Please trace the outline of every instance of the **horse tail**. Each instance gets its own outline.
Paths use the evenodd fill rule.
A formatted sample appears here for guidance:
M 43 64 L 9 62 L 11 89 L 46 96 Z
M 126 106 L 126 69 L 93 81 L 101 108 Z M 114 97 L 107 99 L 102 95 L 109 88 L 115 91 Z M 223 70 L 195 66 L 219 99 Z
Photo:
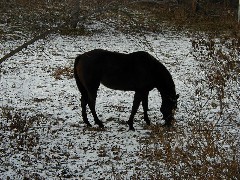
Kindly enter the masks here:
M 87 92 L 82 83 L 79 77 L 78 72 L 78 68 L 79 62 L 81 58 L 81 55 L 80 55 L 76 57 L 74 64 L 74 77 L 78 88 L 82 95 L 87 96 Z

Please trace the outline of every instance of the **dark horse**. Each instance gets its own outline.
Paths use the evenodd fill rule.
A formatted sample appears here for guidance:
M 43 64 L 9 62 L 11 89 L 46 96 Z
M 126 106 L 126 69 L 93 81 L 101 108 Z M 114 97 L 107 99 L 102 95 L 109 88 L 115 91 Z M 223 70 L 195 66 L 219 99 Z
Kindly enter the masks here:
M 128 54 L 125 54 L 98 49 L 81 54 L 75 59 L 74 70 L 74 75 L 78 88 L 81 93 L 81 103 L 83 120 L 89 127 L 91 125 L 88 120 L 86 110 L 86 105 L 88 104 L 93 115 L 95 123 L 99 125 L 99 127 L 104 127 L 102 123 L 98 118 L 95 110 L 95 106 L 97 94 L 97 91 L 101 83 L 107 87 L 116 90 L 131 91 L 135 91 L 134 99 L 131 114 L 128 123 L 130 130 L 134 130 L 133 123 L 133 119 L 141 102 L 144 110 L 144 119 L 149 126 L 150 122 L 147 112 L 148 108 L 148 95 L 150 90 L 157 88 L 160 92 L 162 99 L 162 105 L 160 111 L 162 112 L 165 125 L 171 126 L 177 104 L 178 95 L 176 95 L 175 86 L 171 75 L 164 65 L 159 62 L 152 56 L 146 52 L 141 51 Z

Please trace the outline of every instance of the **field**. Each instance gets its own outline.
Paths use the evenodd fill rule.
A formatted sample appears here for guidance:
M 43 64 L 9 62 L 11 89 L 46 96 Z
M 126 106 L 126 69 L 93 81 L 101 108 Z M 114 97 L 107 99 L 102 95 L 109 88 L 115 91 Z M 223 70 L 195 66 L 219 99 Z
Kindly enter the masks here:
M 239 105 L 240 99 L 240 77 L 239 50 L 240 40 L 234 37 L 225 36 L 219 37 L 211 37 L 203 32 L 195 33 L 170 29 L 164 29 L 160 32 L 128 33 L 109 27 L 96 19 L 84 27 L 87 33 L 80 35 L 64 35 L 60 33 L 52 34 L 36 42 L 7 60 L 0 65 L 0 179 L 146 179 L 240 179 L 240 109 Z M 130 115 L 134 92 L 127 92 L 111 90 L 101 85 L 98 92 L 96 111 L 106 128 L 100 130 L 96 125 L 88 129 L 82 121 L 80 105 L 80 95 L 73 77 L 73 64 L 76 56 L 87 51 L 98 48 L 127 53 L 142 50 L 147 51 L 164 64 L 172 74 L 176 87 L 176 91 L 180 94 L 174 127 L 170 129 L 162 126 L 164 122 L 160 113 L 161 97 L 156 89 L 150 92 L 149 99 L 149 117 L 152 125 L 147 126 L 143 119 L 143 109 L 140 108 L 134 119 L 135 132 L 129 131 L 126 122 Z M 0 41 L 0 56 L 2 57 L 12 49 L 21 45 L 23 40 L 6 38 Z M 92 116 L 89 116 L 90 122 L 94 124 Z

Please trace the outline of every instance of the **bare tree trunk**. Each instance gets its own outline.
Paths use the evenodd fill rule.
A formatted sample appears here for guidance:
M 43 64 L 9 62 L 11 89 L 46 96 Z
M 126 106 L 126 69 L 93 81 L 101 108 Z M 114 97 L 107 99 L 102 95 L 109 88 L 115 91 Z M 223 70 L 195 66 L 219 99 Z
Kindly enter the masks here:
M 72 28 L 76 28 L 79 21 L 80 9 L 80 0 L 71 0 L 70 4 L 71 8 L 71 16 L 70 25 Z
M 239 0 L 238 7 L 238 24 L 240 21 L 240 0 Z
M 198 0 L 190 0 L 192 1 L 188 0 L 179 0 L 177 1 L 179 5 L 180 4 L 181 4 L 187 8 L 191 10 L 190 11 L 194 12 L 193 13 L 197 12 L 198 4 Z
M 192 0 L 192 12 L 195 13 L 197 12 L 197 0 Z

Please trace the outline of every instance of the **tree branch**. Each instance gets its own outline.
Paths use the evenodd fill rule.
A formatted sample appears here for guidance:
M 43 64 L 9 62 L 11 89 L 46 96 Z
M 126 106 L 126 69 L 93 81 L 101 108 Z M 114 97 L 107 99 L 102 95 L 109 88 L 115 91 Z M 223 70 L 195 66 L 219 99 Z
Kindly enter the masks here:
M 23 49 L 32 44 L 36 41 L 40 39 L 46 38 L 44 37 L 53 32 L 54 32 L 55 29 L 51 29 L 49 30 L 48 30 L 41 34 L 28 41 L 22 45 L 15 49 L 11 51 L 3 57 L 0 60 L 0 64 L 10 57 L 21 51 Z
M 10 57 L 14 55 L 22 50 L 40 39 L 43 39 L 48 35 L 59 30 L 63 27 L 65 27 L 72 23 L 72 21 L 67 21 L 69 22 L 64 23 L 58 27 L 53 28 L 45 31 L 39 35 L 26 42 L 17 48 L 13 50 L 9 51 L 11 52 L 7 54 L 0 59 L 0 64 L 5 61 Z M 116 1 L 113 1 L 106 5 L 106 6 L 99 8 L 96 9 L 91 12 L 90 12 L 83 16 L 78 19 L 80 21 L 82 21 L 87 18 L 97 14 L 111 10 L 115 10 L 121 8 L 122 6 L 122 8 L 135 3 L 148 2 L 152 2 L 157 3 L 157 1 L 155 0 L 135 0 L 137 1 L 133 1 L 126 3 L 123 4 Z M 131 17 L 130 16 L 129 13 L 127 16 Z

